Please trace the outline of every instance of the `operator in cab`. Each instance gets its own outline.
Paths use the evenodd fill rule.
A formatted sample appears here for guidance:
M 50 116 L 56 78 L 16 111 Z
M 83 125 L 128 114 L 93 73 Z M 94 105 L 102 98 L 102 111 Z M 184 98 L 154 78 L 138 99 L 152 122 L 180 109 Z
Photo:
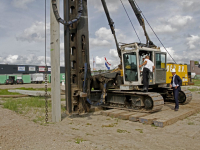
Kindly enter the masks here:
M 145 55 L 141 56 L 141 59 L 140 64 L 142 65 L 144 63 L 145 57 L 148 55 Z M 143 67 L 144 69 L 143 65 L 140 69 L 140 72 L 143 72 Z
M 143 77 L 143 92 L 148 92 L 149 82 L 149 73 L 154 71 L 155 67 L 153 62 L 150 60 L 149 61 L 149 57 L 148 54 L 145 58 L 144 62 L 141 66 L 140 64 L 139 67 L 140 69 L 143 65 L 144 66 L 143 71 L 143 75 L 142 73 Z
M 171 82 L 170 86 L 173 90 L 173 93 L 175 101 L 175 106 L 174 110 L 177 111 L 179 110 L 179 103 L 178 99 L 179 91 L 181 91 L 181 87 L 180 86 L 182 85 L 182 81 L 180 77 L 177 75 L 176 76 L 176 71 L 173 67 L 172 71 L 171 71 L 173 76 Z

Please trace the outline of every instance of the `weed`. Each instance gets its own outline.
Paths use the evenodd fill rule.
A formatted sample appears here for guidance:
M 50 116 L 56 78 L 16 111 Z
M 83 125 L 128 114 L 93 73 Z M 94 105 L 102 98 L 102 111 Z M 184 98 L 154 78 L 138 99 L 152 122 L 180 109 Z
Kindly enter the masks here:
M 120 133 L 126 133 L 128 131 L 125 130 L 117 129 L 117 132 Z
M 143 129 L 135 129 L 135 130 L 141 132 L 139 133 L 143 133 Z
M 192 92 L 199 91 L 199 89 L 197 88 L 189 88 L 191 89 L 187 89 L 190 90 Z
M 112 120 L 109 118 L 107 119 L 105 120 Z
M 80 129 L 74 128 L 70 128 L 73 130 L 78 130 Z
M 108 125 L 102 125 L 102 127 L 114 127 L 114 124 L 110 124 Z
M 188 125 L 195 125 L 194 122 L 189 122 Z
M 89 123 L 88 123 L 85 125 L 93 125 Z
M 93 134 L 86 133 L 86 135 L 88 135 L 95 136 Z
M 0 89 L 0 95 L 22 95 L 20 93 L 10 92 L 9 93 L 8 89 Z
M 84 141 L 82 138 L 77 138 L 75 142 L 75 143 L 79 144 Z
M 200 85 L 200 80 L 194 79 L 193 80 L 195 86 L 196 86 Z
M 4 108 L 9 109 L 23 115 L 27 115 L 29 113 L 32 115 L 27 117 L 32 118 L 31 120 L 36 123 L 41 123 L 42 125 L 45 119 L 44 114 L 45 102 L 44 98 L 40 97 L 26 97 L 24 98 L 5 98 L 1 100 L 3 100 L 3 104 L 2 104 Z M 51 111 L 51 103 L 49 100 L 48 106 L 50 109 Z
M 16 89 L 25 90 L 38 91 L 45 91 L 45 88 L 30 88 L 20 87 L 22 88 L 18 88 Z M 51 91 L 51 88 L 47 88 L 47 91 Z
M 63 112 L 67 111 L 66 110 L 65 106 L 61 105 L 61 111 Z
M 45 119 L 44 116 L 37 116 L 34 120 L 33 118 L 33 122 L 38 123 L 36 122 L 41 122 Z
M 153 124 L 151 126 L 152 127 L 158 127 Z
M 25 110 L 27 107 L 32 108 L 30 107 L 34 108 L 32 107 L 37 108 L 45 108 L 45 103 L 44 99 L 43 99 L 40 97 L 29 97 L 25 98 L 15 99 L 10 98 L 6 99 L 6 100 L 3 104 L 4 108 L 6 108 L 12 110 L 16 112 L 19 112 L 19 110 Z M 51 105 L 52 104 L 48 103 L 49 107 L 51 107 Z

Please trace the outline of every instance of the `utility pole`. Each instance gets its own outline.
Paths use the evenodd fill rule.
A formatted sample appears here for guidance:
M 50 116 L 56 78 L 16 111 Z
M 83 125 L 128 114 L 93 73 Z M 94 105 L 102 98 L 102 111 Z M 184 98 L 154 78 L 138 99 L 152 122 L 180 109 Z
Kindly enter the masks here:
M 57 122 L 61 121 L 61 111 L 60 92 L 60 28 L 59 23 L 56 19 L 52 8 L 52 2 L 51 0 L 50 11 L 50 24 L 51 46 L 51 91 L 52 109 L 52 122 Z M 59 12 L 59 0 L 57 0 L 57 6 Z

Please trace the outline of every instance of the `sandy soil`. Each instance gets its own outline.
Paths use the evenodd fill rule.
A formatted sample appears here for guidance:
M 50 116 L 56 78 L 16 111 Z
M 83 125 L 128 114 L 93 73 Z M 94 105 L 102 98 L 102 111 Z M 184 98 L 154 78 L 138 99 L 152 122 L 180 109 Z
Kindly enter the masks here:
M 128 149 L 134 150 L 141 149 L 141 150 L 146 149 L 154 150 L 167 149 L 173 150 L 182 149 L 187 149 L 198 150 L 200 146 L 200 113 L 194 115 L 183 120 L 181 120 L 172 125 L 161 128 L 149 125 L 144 125 L 140 123 L 127 121 L 109 117 L 102 116 L 99 112 L 97 112 L 79 116 L 75 115 L 72 117 L 66 117 L 61 122 L 53 124 L 49 124 L 46 126 L 35 123 L 27 117 L 15 113 L 15 112 L 5 109 L 0 106 L 0 149 L 7 150 L 13 149 L 20 150 L 31 149 L 35 150 L 54 149 L 64 150 L 73 149 L 89 150 L 96 149 L 117 149 L 121 150 Z M 193 92 L 194 98 L 193 103 L 200 101 L 200 94 Z

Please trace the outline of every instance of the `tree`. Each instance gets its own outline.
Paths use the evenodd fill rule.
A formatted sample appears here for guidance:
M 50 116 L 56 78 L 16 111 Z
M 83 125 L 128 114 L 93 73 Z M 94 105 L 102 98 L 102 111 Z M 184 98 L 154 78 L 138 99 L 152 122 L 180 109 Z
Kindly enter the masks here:
M 195 65 L 199 65 L 199 61 L 195 61 Z

